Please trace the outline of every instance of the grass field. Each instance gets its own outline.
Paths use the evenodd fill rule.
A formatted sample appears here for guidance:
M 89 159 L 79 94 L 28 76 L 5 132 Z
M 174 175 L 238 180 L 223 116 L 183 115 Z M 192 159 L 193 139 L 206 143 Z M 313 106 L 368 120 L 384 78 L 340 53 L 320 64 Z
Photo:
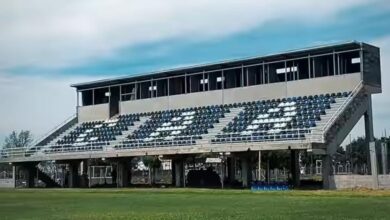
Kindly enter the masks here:
M 0 219 L 130 219 L 258 219 L 386 219 L 390 219 L 390 191 L 300 191 L 278 192 L 259 192 L 253 193 L 248 190 L 219 190 L 185 189 L 127 189 L 119 190 L 113 189 L 79 190 L 75 189 L 41 190 L 37 189 L 25 190 L 0 190 Z

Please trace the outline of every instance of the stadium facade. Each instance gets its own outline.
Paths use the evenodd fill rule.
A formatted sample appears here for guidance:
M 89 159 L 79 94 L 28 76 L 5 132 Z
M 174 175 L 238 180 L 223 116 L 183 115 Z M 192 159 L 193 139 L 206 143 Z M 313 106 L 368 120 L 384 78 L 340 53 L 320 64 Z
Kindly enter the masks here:
M 185 185 L 184 161 L 187 156 L 213 152 L 226 156 L 223 161 L 226 171 L 225 175 L 230 177 L 235 165 L 232 161 L 239 159 L 241 172 L 241 182 L 244 187 L 250 185 L 252 171 L 256 169 L 261 170 L 261 153 L 267 151 L 288 150 L 291 154 L 291 172 L 294 185 L 299 185 L 298 153 L 303 151 L 322 156 L 322 172 L 324 188 L 330 188 L 332 176 L 331 159 L 339 146 L 362 116 L 364 117 L 366 137 L 371 154 L 371 173 L 377 175 L 374 144 L 371 95 L 381 93 L 381 73 L 379 48 L 365 43 L 354 41 L 303 49 L 265 56 L 248 58 L 182 68 L 71 85 L 77 90 L 77 110 L 76 115 L 63 123 L 28 149 L 11 149 L 2 153 L 0 162 L 23 168 L 30 177 L 30 183 L 37 170 L 37 164 L 42 161 L 51 161 L 68 164 L 70 173 L 69 186 L 74 188 L 79 171 L 80 162 L 98 158 L 114 161 L 118 164 L 118 186 L 127 186 L 129 182 L 128 162 L 131 158 L 148 155 L 155 155 L 172 160 L 173 184 L 179 187 Z

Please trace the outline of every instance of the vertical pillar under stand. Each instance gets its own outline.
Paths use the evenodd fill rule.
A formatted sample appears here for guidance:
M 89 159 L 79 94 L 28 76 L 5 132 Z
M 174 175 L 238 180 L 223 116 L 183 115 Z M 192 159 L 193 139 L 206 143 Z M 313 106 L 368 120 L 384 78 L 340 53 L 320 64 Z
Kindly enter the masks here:
M 78 182 L 79 175 L 78 174 L 78 170 L 80 163 L 78 162 L 73 162 L 69 163 L 69 170 L 68 183 L 68 187 L 71 188 L 75 188 L 79 186 L 78 184 L 79 180 Z
M 172 160 L 174 168 L 174 172 L 172 172 L 173 177 L 174 181 L 173 184 L 177 187 L 184 187 L 184 180 L 185 182 L 184 175 L 184 160 L 182 159 L 175 159 L 173 160 Z
M 332 174 L 332 167 L 331 156 L 328 154 L 327 154 L 323 156 L 322 161 L 322 170 L 323 188 L 326 189 L 330 189 L 331 187 L 330 181 L 330 177 Z
M 388 172 L 388 153 L 387 144 L 388 143 L 385 142 L 381 143 L 381 148 L 382 164 L 382 172 L 385 176 Z
M 244 156 L 240 158 L 241 162 L 241 173 L 242 187 L 246 188 L 250 186 L 252 178 L 252 169 L 250 157 L 248 155 L 244 155 Z
M 117 169 L 118 169 L 117 177 L 117 181 L 118 187 L 127 187 L 129 186 L 130 178 L 129 172 L 130 168 L 130 166 L 129 162 L 125 160 L 120 160 L 122 161 L 118 161 Z
M 294 187 L 299 187 L 300 185 L 300 177 L 299 160 L 299 151 L 297 150 L 291 150 L 291 162 L 290 167 L 291 169 L 292 183 Z

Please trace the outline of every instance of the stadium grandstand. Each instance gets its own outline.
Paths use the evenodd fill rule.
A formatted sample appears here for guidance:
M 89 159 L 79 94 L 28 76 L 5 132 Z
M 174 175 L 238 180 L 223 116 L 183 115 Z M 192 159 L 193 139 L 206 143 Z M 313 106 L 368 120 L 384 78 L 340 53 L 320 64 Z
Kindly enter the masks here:
M 77 113 L 39 140 L 35 145 L 25 149 L 9 149 L 1 154 L 0 163 L 10 163 L 15 173 L 18 169 L 25 173 L 27 186 L 34 187 L 34 178 L 38 178 L 48 186 L 65 186 L 43 172 L 41 163 L 46 161 L 64 165 L 68 176 L 66 187 L 78 187 L 82 185 L 81 176 L 86 172 L 90 177 L 89 161 L 101 160 L 115 165 L 116 172 L 112 177 L 119 187 L 129 186 L 132 178 L 129 163 L 134 157 L 155 156 L 171 163 L 172 186 L 185 187 L 190 176 L 193 180 L 200 174 L 191 169 L 186 159 L 204 154 L 217 154 L 219 158 L 208 158 L 210 163 L 220 163 L 222 184 L 237 182 L 243 187 L 248 187 L 255 181 L 263 181 L 261 173 L 266 169 L 261 165 L 268 151 L 289 151 L 290 185 L 300 186 L 299 154 L 303 152 L 321 157 L 321 175 L 324 188 L 334 188 L 336 183 L 332 175 L 331 160 L 337 149 L 358 121 L 364 116 L 366 137 L 371 156 L 371 176 L 377 175 L 373 128 L 371 95 L 381 93 L 380 48 L 364 43 L 354 41 L 290 51 L 269 55 L 221 62 L 83 83 L 73 84 L 77 94 Z

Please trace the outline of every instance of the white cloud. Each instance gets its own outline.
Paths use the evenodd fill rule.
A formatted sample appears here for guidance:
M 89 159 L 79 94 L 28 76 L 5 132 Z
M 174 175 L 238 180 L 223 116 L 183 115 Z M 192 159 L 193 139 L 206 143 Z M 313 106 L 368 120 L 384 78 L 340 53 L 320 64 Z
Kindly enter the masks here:
M 290 21 L 294 19 L 297 23 L 329 22 L 339 11 L 371 1 L 365 0 L 346 0 L 342 1 L 334 0 L 323 1 L 301 0 L 297 1 L 269 0 L 244 0 L 240 1 L 232 0 L 215 1 L 203 0 L 184 1 L 178 0 L 152 1 L 148 3 L 143 0 L 122 0 L 100 1 L 91 0 L 81 1 L 73 0 L 69 1 L 33 0 L 29 1 L 17 0 L 0 2 L 0 58 L 0 69 L 23 66 L 54 67 L 68 66 L 79 63 L 83 63 L 93 58 L 108 56 L 114 54 L 116 50 L 125 46 L 130 46 L 171 39 L 184 38 L 190 40 L 217 38 L 245 31 L 272 21 Z
M 0 122 L 0 144 L 2 138 L 14 130 L 31 130 L 36 138 L 47 132 L 76 112 L 76 95 L 75 90 L 69 87 L 70 84 L 75 82 L 91 80 L 92 78 L 85 77 L 63 78 L 49 78 L 25 76 L 11 76 L 4 73 L 0 73 L 0 85 L 1 102 L 0 115 L 2 116 Z
M 41 67 L 66 67 L 87 62 L 91 59 L 114 55 L 117 49 L 159 41 L 184 38 L 190 40 L 217 39 L 221 37 L 246 31 L 273 21 L 294 21 L 296 25 L 329 22 L 337 18 L 336 14 L 346 9 L 374 1 L 362 0 L 333 0 L 323 1 L 301 0 L 294 1 L 272 0 L 226 0 L 216 1 L 202 0 L 184 1 L 176 0 L 154 1 L 128 0 L 97 1 L 93 0 L 79 1 L 75 0 L 65 1 L 33 0 L 27 1 L 14 0 L 0 2 L 0 71 L 8 68 L 28 66 Z M 70 83 L 93 80 L 97 77 L 50 78 L 26 76 L 15 76 L 0 72 L 0 94 L 2 106 L 0 110 L 0 137 L 14 130 L 26 129 L 31 130 L 38 136 L 46 132 L 75 112 L 75 91 L 68 87 Z M 377 135 L 390 124 L 390 114 L 386 111 L 390 105 L 389 92 L 387 86 L 390 82 L 387 72 L 390 68 L 389 63 L 385 62 L 390 59 L 390 37 L 379 39 L 373 43 L 382 48 L 382 62 L 383 94 L 374 96 L 374 121 Z

